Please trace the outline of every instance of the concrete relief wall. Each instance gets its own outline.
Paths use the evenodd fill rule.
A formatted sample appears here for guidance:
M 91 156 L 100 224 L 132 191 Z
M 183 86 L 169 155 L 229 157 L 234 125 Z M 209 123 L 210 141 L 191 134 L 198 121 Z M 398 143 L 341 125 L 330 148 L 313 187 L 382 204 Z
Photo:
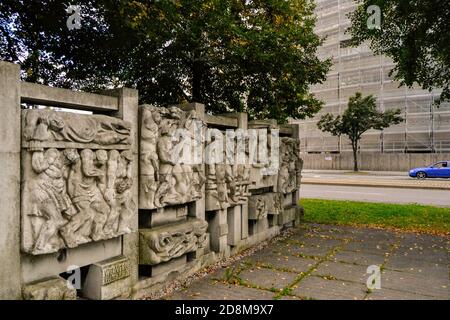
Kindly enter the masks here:
M 65 248 L 73 248 L 89 242 L 110 239 L 131 232 L 130 223 L 136 205 L 131 195 L 133 183 L 136 183 L 132 170 L 133 156 L 131 150 L 131 124 L 117 118 L 99 115 L 85 115 L 42 109 L 44 110 L 23 110 L 22 117 L 22 196 L 21 206 L 22 251 L 34 255 L 53 253 Z
M 108 91 L 101 95 L 67 90 L 19 82 L 19 68 L 11 64 L 0 63 L 1 101 L 5 106 L 8 121 L 18 126 L 8 132 L 14 142 L 13 156 L 4 153 L 10 141 L 1 135 L 3 166 L 9 170 L 0 176 L 0 207 L 9 208 L 0 213 L 0 230 L 11 230 L 7 236 L 0 236 L 0 258 L 12 267 L 0 270 L 0 299 L 97 299 L 136 298 L 147 296 L 169 285 L 171 281 L 188 277 L 202 268 L 276 235 L 283 229 L 297 224 L 301 213 L 298 207 L 302 162 L 299 156 L 298 129 L 296 125 L 279 125 L 274 121 L 248 121 L 245 113 L 239 113 L 214 116 L 205 113 L 204 106 L 196 103 L 168 107 L 138 106 L 138 91 L 124 88 Z M 92 111 L 92 114 L 71 113 L 50 108 L 29 108 L 21 110 L 21 103 Z M 7 178 L 14 193 L 7 194 Z M 252 141 L 252 136 L 257 135 L 257 146 Z
M 143 105 L 141 109 L 140 154 L 140 209 L 147 209 L 161 208 L 170 205 L 176 205 L 191 202 L 202 198 L 202 189 L 205 179 L 201 164 L 191 164 L 183 162 L 183 159 L 174 159 L 174 153 L 180 153 L 185 142 L 181 133 L 188 132 L 190 145 L 193 152 L 196 141 L 195 136 L 197 131 L 202 134 L 204 124 L 199 118 L 195 110 L 184 111 L 177 107 L 166 108 Z M 179 131 L 180 135 L 176 136 L 178 128 L 186 131 Z M 176 137 L 179 141 L 174 141 L 172 137 Z

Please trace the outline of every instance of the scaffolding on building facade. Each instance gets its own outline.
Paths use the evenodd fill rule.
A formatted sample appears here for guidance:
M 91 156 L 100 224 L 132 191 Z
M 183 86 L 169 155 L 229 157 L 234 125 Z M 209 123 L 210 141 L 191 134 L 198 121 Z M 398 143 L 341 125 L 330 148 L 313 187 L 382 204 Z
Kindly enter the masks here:
M 324 83 L 311 87 L 311 91 L 320 99 L 325 102 L 323 109 L 313 118 L 294 122 L 300 124 L 301 152 L 312 153 L 337 153 L 351 151 L 351 145 L 347 138 L 334 137 L 317 129 L 317 122 L 324 113 L 341 114 L 347 107 L 349 97 L 360 91 L 365 96 L 371 94 L 377 98 L 378 107 L 383 111 L 391 109 L 401 109 L 404 122 L 381 131 L 372 130 L 363 135 L 359 151 L 390 153 L 407 153 L 450 152 L 450 103 L 442 103 L 438 108 L 434 102 L 440 95 L 439 89 L 432 92 L 424 90 L 418 85 L 413 88 L 402 86 L 389 75 L 394 66 L 393 62 L 390 58 L 380 55 L 374 55 L 367 44 L 356 47 L 347 46 L 350 35 L 345 32 L 350 26 L 348 14 L 356 8 L 357 4 L 355 0 L 317 0 L 316 14 L 318 19 L 316 26 L 316 33 L 321 37 L 327 37 L 318 53 L 320 58 L 331 58 L 333 64 Z

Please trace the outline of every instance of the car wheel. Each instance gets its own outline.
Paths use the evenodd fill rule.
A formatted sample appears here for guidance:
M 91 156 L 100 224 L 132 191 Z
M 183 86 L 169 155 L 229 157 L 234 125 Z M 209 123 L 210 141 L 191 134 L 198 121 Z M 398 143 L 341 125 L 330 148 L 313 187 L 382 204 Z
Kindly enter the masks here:
M 417 174 L 417 178 L 420 179 L 426 179 L 427 177 L 426 173 L 424 172 L 418 172 Z

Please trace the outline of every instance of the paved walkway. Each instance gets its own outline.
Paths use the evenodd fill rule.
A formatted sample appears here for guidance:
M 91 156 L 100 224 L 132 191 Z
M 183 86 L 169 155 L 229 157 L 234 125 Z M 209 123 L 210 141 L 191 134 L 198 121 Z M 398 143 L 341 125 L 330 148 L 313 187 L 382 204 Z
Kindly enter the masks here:
M 364 186 L 379 187 L 425 189 L 450 190 L 450 179 L 432 179 L 420 180 L 409 177 L 407 173 L 395 172 L 366 172 L 354 173 L 350 171 L 341 171 L 331 170 L 327 171 L 321 170 L 305 170 L 302 174 L 302 183 L 307 184 L 354 186 Z
M 174 293 L 165 299 L 195 300 L 252 299 L 286 299 L 290 300 L 307 299 L 344 299 L 348 300 L 361 299 L 450 299 L 449 262 L 449 238 L 445 238 L 426 235 L 396 233 L 382 230 L 309 224 L 305 224 L 294 230 L 292 236 L 285 240 L 274 243 L 251 256 L 244 258 L 230 267 L 221 269 L 193 283 L 188 287 Z M 366 283 L 369 276 L 367 270 L 370 265 L 381 266 L 381 289 L 368 290 Z

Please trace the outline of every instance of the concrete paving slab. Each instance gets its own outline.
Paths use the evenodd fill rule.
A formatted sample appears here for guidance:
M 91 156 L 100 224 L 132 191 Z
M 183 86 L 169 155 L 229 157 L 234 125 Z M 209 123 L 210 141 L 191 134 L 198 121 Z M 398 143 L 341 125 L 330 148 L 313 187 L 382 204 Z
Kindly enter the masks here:
M 301 281 L 297 287 L 293 290 L 293 294 L 312 299 L 321 300 L 362 300 L 366 295 L 367 288 L 361 284 L 350 282 L 334 280 L 329 280 L 314 276 L 309 276 Z
M 304 224 L 295 231 L 293 237 L 274 244 L 236 262 L 230 267 L 238 276 L 226 278 L 230 271 L 225 268 L 219 269 L 204 278 L 193 283 L 190 287 L 172 294 L 169 299 L 194 299 L 198 300 L 209 299 L 272 299 L 276 297 L 283 300 L 320 299 L 330 299 L 406 300 L 450 299 L 449 262 L 448 239 L 430 235 L 420 235 L 408 233 L 401 234 L 377 229 L 334 226 L 313 224 Z M 381 290 L 368 290 L 366 284 L 368 278 L 367 267 L 371 265 L 383 265 L 384 269 L 381 278 Z M 332 234 L 352 235 L 353 239 L 329 238 Z M 315 256 L 315 259 L 299 257 L 301 255 Z M 247 281 L 253 288 L 245 287 Z M 224 284 L 227 279 L 231 284 Z M 269 266 L 263 269 L 262 264 Z M 221 279 L 220 283 L 213 279 Z
M 274 294 L 268 291 L 244 287 L 243 286 L 203 281 L 200 281 L 195 283 L 187 289 L 176 292 L 166 299 L 170 300 L 269 300 L 273 298 Z
M 380 254 L 375 254 L 364 252 L 360 252 L 357 254 L 351 251 L 341 251 L 337 253 L 330 259 L 335 262 L 344 262 L 348 263 L 361 265 L 366 266 L 373 265 L 377 265 L 381 266 L 384 262 L 387 256 Z
M 441 274 L 425 274 L 402 272 L 386 270 L 381 274 L 381 287 L 384 288 L 407 292 L 422 295 L 430 296 L 439 299 L 450 299 L 450 290 L 448 276 L 445 280 Z
M 292 284 L 298 275 L 294 273 L 284 272 L 263 268 L 252 268 L 254 269 L 245 270 L 238 274 L 239 278 L 250 284 L 261 288 L 270 289 L 274 288 L 280 290 Z
M 367 270 L 366 266 L 355 265 L 343 263 L 335 262 L 330 262 L 326 261 L 321 264 L 318 267 L 312 274 L 315 275 L 325 276 L 329 276 L 333 278 L 345 281 L 351 281 L 363 284 L 365 284 L 368 277 Z

